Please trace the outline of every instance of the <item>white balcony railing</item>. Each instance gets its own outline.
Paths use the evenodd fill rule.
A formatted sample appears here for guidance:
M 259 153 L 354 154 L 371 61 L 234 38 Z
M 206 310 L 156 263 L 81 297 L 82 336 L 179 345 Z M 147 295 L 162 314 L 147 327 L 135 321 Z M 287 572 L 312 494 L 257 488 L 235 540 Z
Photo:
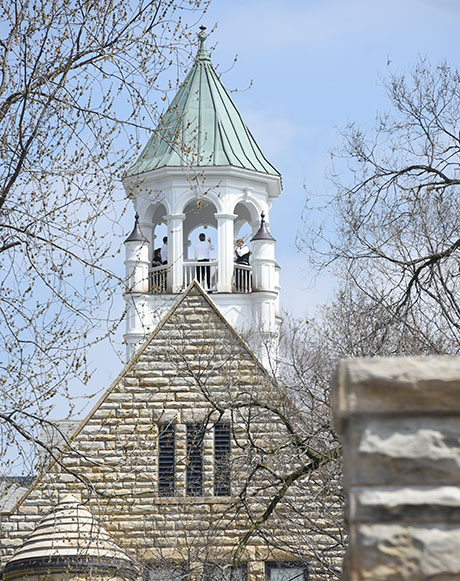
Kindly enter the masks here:
M 194 279 L 198 280 L 205 290 L 213 292 L 217 291 L 217 261 L 213 260 L 208 262 L 188 261 L 183 263 L 183 287 L 186 288 Z M 232 284 L 232 292 L 239 293 L 252 293 L 252 267 L 249 265 L 235 264 L 234 268 Z M 154 267 L 149 269 L 149 284 L 150 292 L 154 294 L 168 293 L 168 265 Z
M 150 292 L 155 294 L 166 293 L 167 291 L 167 265 L 160 265 L 162 266 L 153 267 L 149 269 L 149 284 Z
M 236 264 L 234 266 L 233 282 L 232 285 L 233 292 L 240 293 L 248 293 L 252 292 L 252 268 L 250 265 Z
M 187 287 L 191 283 L 193 279 L 196 279 L 206 291 L 210 291 L 215 292 L 217 289 L 217 260 L 210 260 L 209 262 L 193 261 L 188 261 L 183 263 L 184 273 L 184 287 Z

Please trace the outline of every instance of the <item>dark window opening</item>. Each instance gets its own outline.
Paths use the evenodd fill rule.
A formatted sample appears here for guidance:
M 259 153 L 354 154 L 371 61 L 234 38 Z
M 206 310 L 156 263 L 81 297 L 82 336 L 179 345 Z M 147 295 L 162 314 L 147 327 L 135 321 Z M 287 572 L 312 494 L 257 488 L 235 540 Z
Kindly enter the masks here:
M 185 566 L 181 564 L 174 564 L 170 563 L 158 564 L 151 563 L 145 568 L 143 576 L 144 581 L 184 581 L 189 579 L 189 574 L 188 574 Z
M 308 569 L 304 563 L 294 562 L 286 562 L 282 563 L 266 563 L 266 581 L 308 581 Z
M 230 426 L 227 424 L 216 424 L 214 430 L 214 492 L 215 496 L 230 496 Z
M 203 444 L 204 428 L 203 424 L 194 423 L 192 424 L 187 424 L 187 456 L 186 479 L 186 494 L 189 496 L 201 496 L 203 493 Z
M 207 563 L 204 568 L 204 581 L 247 581 L 247 564 L 232 567 L 228 565 L 222 565 Z
M 175 488 L 175 426 L 171 424 L 159 426 L 158 452 L 158 490 L 159 496 L 165 497 L 174 496 Z

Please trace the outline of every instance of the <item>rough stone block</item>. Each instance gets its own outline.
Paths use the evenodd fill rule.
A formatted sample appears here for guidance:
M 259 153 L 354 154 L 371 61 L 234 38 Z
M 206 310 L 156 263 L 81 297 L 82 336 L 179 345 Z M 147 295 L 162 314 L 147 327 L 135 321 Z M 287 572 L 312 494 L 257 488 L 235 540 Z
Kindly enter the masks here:
M 392 417 L 376 416 L 356 417 L 349 424 L 345 438 L 344 454 L 345 480 L 349 485 L 362 483 L 375 484 L 417 484 L 421 482 L 425 484 L 460 484 L 460 422 L 458 417 L 444 415 L 440 416 L 433 415 L 430 409 L 425 416 L 419 414 L 415 415 Z
M 344 485 L 348 498 L 348 516 L 350 536 L 344 579 L 351 581 L 439 581 L 460 579 L 460 358 L 434 358 L 378 359 L 341 362 L 337 370 L 332 398 L 335 422 L 343 437 Z
M 456 523 L 460 524 L 460 488 L 451 486 L 438 487 L 434 486 L 406 487 L 352 487 L 350 491 L 349 514 L 349 519 L 353 521 L 366 522 L 373 522 L 377 520 L 381 522 L 390 521 L 396 522 L 429 523 L 433 522 Z
M 335 374 L 332 401 L 336 423 L 340 424 L 342 419 L 357 414 L 392 414 L 401 415 L 429 410 L 433 412 L 460 413 L 460 358 L 444 356 L 420 358 L 414 357 L 402 358 L 364 359 L 344 360 L 339 363 Z
M 433 523 L 429 526 L 408 526 L 397 524 L 363 524 L 357 527 L 356 534 L 353 539 L 353 548 L 351 554 L 351 564 L 353 571 L 352 580 L 373 581 L 420 581 L 424 580 L 441 581 L 460 579 L 460 527 Z

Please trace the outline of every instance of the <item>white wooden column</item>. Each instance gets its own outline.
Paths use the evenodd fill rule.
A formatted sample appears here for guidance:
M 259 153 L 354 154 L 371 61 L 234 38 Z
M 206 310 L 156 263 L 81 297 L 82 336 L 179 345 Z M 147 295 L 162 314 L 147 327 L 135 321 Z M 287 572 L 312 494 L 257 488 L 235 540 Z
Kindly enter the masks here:
M 252 240 L 253 258 L 252 256 L 253 276 L 253 291 L 276 291 L 276 282 L 275 269 L 276 265 L 275 254 L 275 240 Z
M 127 291 L 134 293 L 145 293 L 149 292 L 148 283 L 149 255 L 149 244 L 146 238 L 145 240 L 141 241 L 125 242 L 126 254 L 125 264 L 126 270 L 126 277 Z
M 171 214 L 166 217 L 168 228 L 168 267 L 167 284 L 168 292 L 177 293 L 181 291 L 183 287 L 183 222 L 185 218 L 185 214 Z
M 232 292 L 232 281 L 234 265 L 234 221 L 237 216 L 236 214 L 220 214 L 216 213 L 215 216 L 218 226 L 218 278 L 217 289 L 219 293 L 228 293 Z

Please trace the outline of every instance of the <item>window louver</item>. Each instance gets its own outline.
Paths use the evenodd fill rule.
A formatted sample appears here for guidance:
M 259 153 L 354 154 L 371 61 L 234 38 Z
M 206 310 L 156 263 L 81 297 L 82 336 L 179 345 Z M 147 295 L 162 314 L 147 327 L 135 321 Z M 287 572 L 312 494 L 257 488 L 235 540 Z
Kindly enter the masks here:
M 170 424 L 159 426 L 159 443 L 158 447 L 159 451 L 158 466 L 158 490 L 159 496 L 167 497 L 168 496 L 174 496 L 175 486 L 175 426 Z
M 227 424 L 216 424 L 214 430 L 214 492 L 215 496 L 230 496 L 230 426 Z
M 187 457 L 186 480 L 186 494 L 189 496 L 201 496 L 203 493 L 203 461 L 202 457 L 203 451 L 203 446 L 204 426 L 201 424 L 187 424 Z

